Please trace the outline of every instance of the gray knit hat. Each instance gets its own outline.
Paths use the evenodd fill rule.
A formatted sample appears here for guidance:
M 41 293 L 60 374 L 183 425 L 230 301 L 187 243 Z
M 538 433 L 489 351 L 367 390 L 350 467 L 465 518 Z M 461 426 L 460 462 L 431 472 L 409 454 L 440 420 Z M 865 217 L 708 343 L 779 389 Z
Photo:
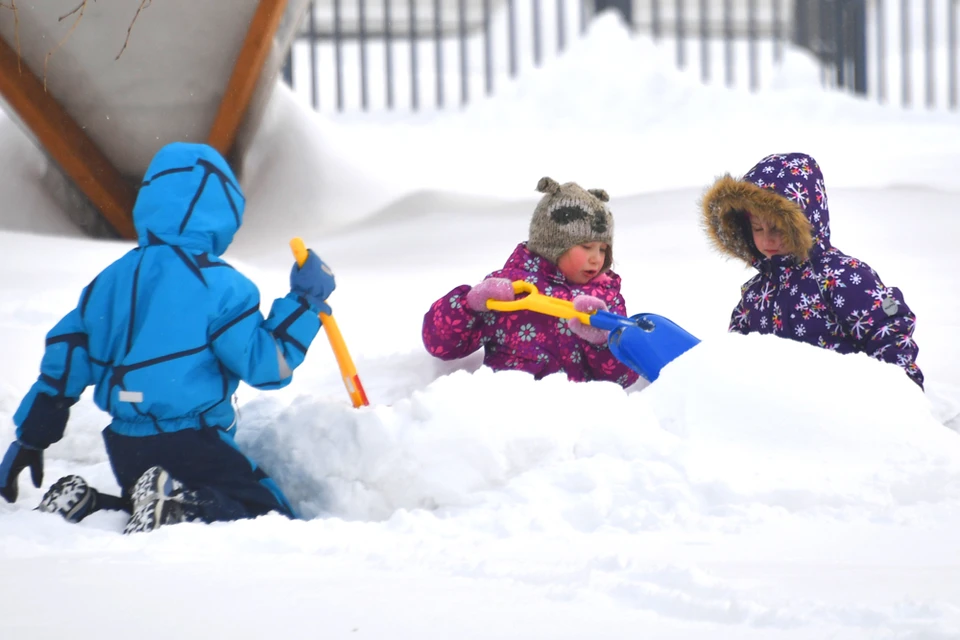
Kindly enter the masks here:
M 561 255 L 573 246 L 591 242 L 604 242 L 609 247 L 600 273 L 608 271 L 612 263 L 613 217 L 606 204 L 609 200 L 608 194 L 602 189 L 585 190 L 575 183 L 569 182 L 562 185 L 547 176 L 537 183 L 537 190 L 545 194 L 538 204 L 531 220 L 527 248 L 555 264 Z

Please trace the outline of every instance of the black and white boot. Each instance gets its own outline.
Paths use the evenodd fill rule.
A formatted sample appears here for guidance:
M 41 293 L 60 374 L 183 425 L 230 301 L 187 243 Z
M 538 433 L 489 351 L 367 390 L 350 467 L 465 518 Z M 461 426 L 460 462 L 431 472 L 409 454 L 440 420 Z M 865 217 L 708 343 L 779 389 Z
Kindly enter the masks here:
M 46 492 L 36 510 L 43 512 L 56 513 L 68 521 L 74 523 L 79 522 L 85 517 L 98 510 L 97 501 L 98 494 L 82 477 L 75 475 L 68 475 L 57 480 Z
M 132 514 L 124 530 L 124 534 L 152 531 L 162 525 L 193 521 L 195 517 L 196 502 L 194 493 L 187 490 L 184 485 L 169 475 L 162 467 L 156 466 L 147 470 L 136 482 L 132 491 Z

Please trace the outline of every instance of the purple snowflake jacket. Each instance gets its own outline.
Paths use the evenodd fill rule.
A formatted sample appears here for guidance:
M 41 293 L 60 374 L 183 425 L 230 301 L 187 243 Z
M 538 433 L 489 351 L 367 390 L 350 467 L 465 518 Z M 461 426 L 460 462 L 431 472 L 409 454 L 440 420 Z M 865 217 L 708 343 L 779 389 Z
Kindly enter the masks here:
M 878 274 L 864 262 L 845 254 L 831 245 L 828 201 L 821 170 L 812 157 L 797 153 L 766 157 L 739 180 L 724 175 L 705 194 L 702 202 L 704 227 L 718 249 L 755 267 L 759 272 L 741 287 L 741 300 L 732 313 L 730 331 L 744 333 L 771 333 L 842 353 L 861 352 L 903 368 L 909 377 L 923 388 L 923 375 L 916 363 L 918 347 L 913 338 L 915 318 L 899 289 L 885 285 Z M 784 254 L 766 258 L 757 249 L 752 238 L 751 223 L 745 212 L 782 231 Z
M 638 380 L 638 374 L 616 359 L 605 344 L 595 345 L 582 340 L 569 329 L 566 320 L 526 310 L 511 312 L 474 312 L 467 306 L 465 296 L 472 286 L 460 285 L 435 302 L 424 316 L 422 335 L 424 344 L 429 353 L 444 360 L 462 358 L 484 347 L 484 364 L 495 370 L 520 370 L 533 374 L 537 380 L 562 370 L 573 381 L 607 380 L 626 387 Z M 567 300 L 582 294 L 591 295 L 604 300 L 611 312 L 625 315 L 625 304 L 620 294 L 621 277 L 613 272 L 602 274 L 585 285 L 576 285 L 567 280 L 554 264 L 527 249 L 525 243 L 520 243 L 502 268 L 487 276 L 529 281 L 544 295 Z

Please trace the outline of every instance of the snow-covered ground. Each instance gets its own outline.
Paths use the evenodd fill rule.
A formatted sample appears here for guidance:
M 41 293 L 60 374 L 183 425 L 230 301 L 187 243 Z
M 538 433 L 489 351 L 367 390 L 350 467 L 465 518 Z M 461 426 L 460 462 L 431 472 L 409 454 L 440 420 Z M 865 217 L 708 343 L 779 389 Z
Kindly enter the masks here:
M 272 518 L 218 525 L 184 524 L 124 538 L 119 514 L 99 513 L 77 526 L 31 510 L 47 485 L 73 471 L 105 490 L 116 490 L 99 434 L 106 420 L 86 395 L 74 409 L 66 438 L 48 450 L 44 487 L 35 490 L 24 475 L 19 503 L 0 506 L 0 638 L 140 638 L 443 638 L 955 638 L 960 636 L 960 371 L 958 276 L 960 114 L 905 112 L 821 91 L 815 65 L 791 50 L 776 85 L 758 94 L 702 87 L 646 41 L 630 40 L 614 20 L 602 20 L 562 58 L 460 114 L 329 119 L 316 116 L 279 86 L 244 170 L 248 217 L 227 257 L 260 284 L 265 300 L 285 293 L 290 260 L 287 239 L 300 234 L 338 273 L 331 303 L 373 405 L 353 410 L 322 335 L 289 388 L 269 394 L 243 388 L 239 444 L 273 475 L 307 520 Z M 421 318 L 433 299 L 498 267 L 525 234 L 542 175 L 608 189 L 617 225 L 615 255 L 629 311 L 666 314 L 704 340 L 646 388 L 572 382 L 483 369 L 478 354 L 454 364 L 433 360 L 420 345 Z M 727 319 L 750 272 L 711 253 L 698 226 L 698 194 L 720 172 L 742 173 L 763 155 L 784 150 L 812 153 L 826 173 L 836 246 L 872 264 L 890 286 L 900 286 L 919 319 L 916 335 L 928 389 L 924 395 L 895 367 L 770 337 L 726 335 Z M 45 161 L 12 123 L 0 120 L 0 297 L 0 447 L 13 437 L 12 415 L 36 375 L 46 330 L 77 301 L 80 288 L 131 244 L 82 238 L 65 224 L 41 185 Z M 649 49 L 644 65 L 597 73 L 596 59 L 614 59 L 628 47 Z

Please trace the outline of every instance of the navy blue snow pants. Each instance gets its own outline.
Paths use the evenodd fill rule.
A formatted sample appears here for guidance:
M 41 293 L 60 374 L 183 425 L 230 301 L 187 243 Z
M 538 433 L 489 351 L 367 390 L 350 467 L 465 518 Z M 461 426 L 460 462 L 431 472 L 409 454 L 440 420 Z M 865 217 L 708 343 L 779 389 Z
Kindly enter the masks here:
M 273 480 L 237 448 L 231 436 L 218 429 L 211 427 L 136 437 L 118 434 L 108 427 L 102 433 L 114 474 L 123 492 L 123 497 L 128 500 L 134 484 L 145 471 L 154 466 L 161 466 L 174 478 L 199 495 L 199 517 L 205 522 L 228 521 L 254 517 L 275 511 L 290 517 L 295 517 L 294 511 Z

